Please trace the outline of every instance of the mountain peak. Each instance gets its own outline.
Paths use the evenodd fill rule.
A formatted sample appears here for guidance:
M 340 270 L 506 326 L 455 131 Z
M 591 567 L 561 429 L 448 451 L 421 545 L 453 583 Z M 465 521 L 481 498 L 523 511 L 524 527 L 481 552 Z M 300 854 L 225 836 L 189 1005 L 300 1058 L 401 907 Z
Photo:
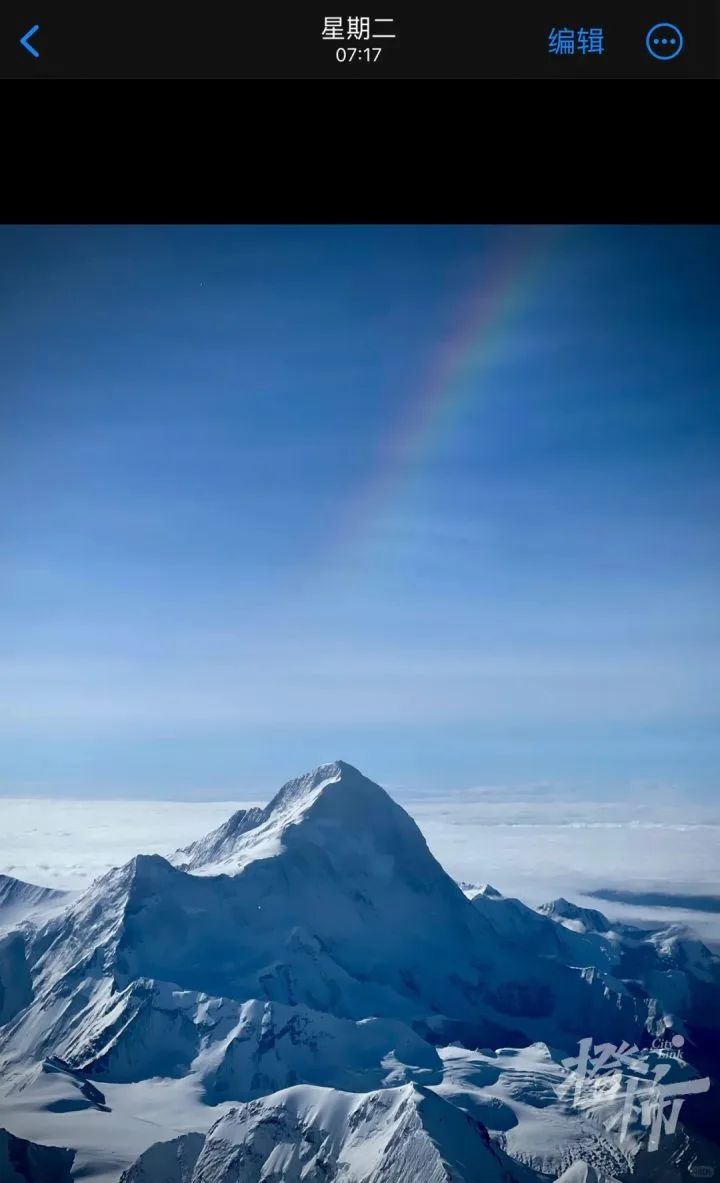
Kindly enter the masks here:
M 285 783 L 266 806 L 239 810 L 218 828 L 175 854 L 172 860 L 175 865 L 191 871 L 217 866 L 222 871 L 240 870 L 250 858 L 263 857 L 276 851 L 290 828 L 312 815 L 316 820 L 350 827 L 359 825 L 368 828 L 387 826 L 391 816 L 402 814 L 414 830 L 414 824 L 379 785 L 365 777 L 358 769 L 342 760 L 336 760 L 322 765 Z M 233 866 L 225 865 L 229 859 Z
M 341 760 L 337 760 L 317 767 L 313 770 L 285 783 L 268 805 L 266 811 L 267 816 L 294 808 L 299 805 L 312 804 L 324 791 L 336 786 L 341 787 L 344 793 L 349 792 L 354 794 L 371 791 L 373 795 L 388 797 L 387 793 L 378 785 L 364 776 L 357 768 Z
M 271 809 L 283 800 L 299 796 L 306 792 L 310 792 L 328 783 L 336 783 L 341 781 L 345 784 L 349 784 L 354 780 L 361 780 L 365 779 L 357 769 L 343 761 L 339 760 L 322 764 L 310 771 L 285 783 L 271 801 L 267 809 Z
M 608 932 L 612 926 L 606 916 L 597 910 L 578 906 L 563 897 L 559 897 L 552 901 L 538 906 L 537 911 L 546 916 L 561 923 L 566 921 L 577 922 L 583 925 L 586 931 L 592 931 L 601 933 Z
M 536 1175 L 491 1144 L 486 1128 L 470 1114 L 428 1089 L 411 1085 L 354 1093 L 315 1085 L 299 1084 L 228 1109 L 205 1135 L 192 1134 L 171 1142 L 154 1144 L 122 1175 L 122 1183 L 140 1183 L 151 1178 L 180 1179 L 176 1166 L 181 1155 L 188 1164 L 181 1176 L 191 1183 L 212 1179 L 241 1179 L 246 1183 L 259 1183 L 268 1179 L 383 1180 L 392 1183 L 409 1178 L 426 1181 L 453 1180 L 457 1183 L 515 1183 Z

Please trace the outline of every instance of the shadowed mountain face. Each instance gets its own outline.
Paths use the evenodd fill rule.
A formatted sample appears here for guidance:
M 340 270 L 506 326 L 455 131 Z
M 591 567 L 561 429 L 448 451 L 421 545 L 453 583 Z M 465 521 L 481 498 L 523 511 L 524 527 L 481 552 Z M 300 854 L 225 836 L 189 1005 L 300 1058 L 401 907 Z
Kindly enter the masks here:
M 653 1013 L 687 1034 L 696 1024 L 720 1031 L 720 959 L 684 926 L 672 923 L 643 928 L 619 922 L 612 923 L 599 911 L 579 907 L 562 898 L 538 907 L 537 912 L 555 921 L 565 936 L 575 942 L 575 953 L 580 950 L 583 941 L 593 964 L 612 965 L 614 974 L 632 987 L 639 984 L 651 999 Z M 519 901 L 513 902 L 523 908 Z
M 410 1178 L 428 1183 L 535 1183 L 536 1175 L 493 1146 L 483 1124 L 428 1090 L 409 1085 L 401 1088 L 357 1094 L 301 1085 L 230 1110 L 202 1140 L 193 1134 L 172 1143 L 156 1144 L 124 1174 L 120 1183 L 147 1183 L 158 1178 L 175 1183 L 261 1183 L 272 1180 L 300 1183 L 305 1180 L 381 1183 L 406 1183 Z
M 70 1183 L 72 1176 L 72 1167 L 75 1156 L 73 1150 L 50 1146 L 42 1146 L 15 1136 L 4 1129 L 0 1129 L 0 1180 L 4 1183 Z
M 426 1183 L 445 1177 L 430 1150 L 436 1125 L 452 1119 L 423 1090 L 450 1087 L 440 1046 L 456 1041 L 470 1049 L 526 1046 L 537 1041 L 570 1055 L 587 1034 L 599 1041 L 649 1042 L 654 1024 L 691 1022 L 699 999 L 705 1012 L 717 999 L 717 961 L 700 945 L 675 932 L 614 931 L 602 914 L 559 900 L 539 912 L 488 887 L 465 895 L 435 860 L 415 822 L 382 788 L 342 761 L 288 782 L 266 808 L 238 812 L 220 827 L 170 858 L 142 854 L 100 878 L 82 895 L 6 934 L 0 947 L 0 983 L 10 1004 L 0 1035 L 0 1063 L 10 1074 L 58 1056 L 67 1070 L 115 1085 L 190 1077 L 195 1094 L 207 1104 L 251 1102 L 261 1107 L 242 1112 L 242 1145 L 270 1147 L 252 1159 L 261 1174 L 234 1174 L 238 1151 L 214 1136 L 186 1150 L 183 1182 L 214 1183 L 215 1160 L 231 1171 L 218 1180 L 263 1178 L 281 1152 L 269 1136 L 278 1123 L 258 1099 L 298 1085 L 322 1091 L 323 1121 L 338 1110 L 323 1094 L 368 1095 L 370 1090 L 394 1091 L 400 1108 L 388 1111 L 382 1098 L 373 1117 L 385 1131 L 402 1112 L 425 1150 Z M 313 1107 L 285 1131 L 301 1153 L 314 1154 L 319 1127 Z M 476 1099 L 477 1111 L 516 1122 L 508 1107 L 510 1085 L 503 1096 Z M 531 1095 L 550 1104 L 551 1093 L 543 1082 Z M 514 1073 L 524 1097 L 530 1087 L 522 1073 Z M 345 1118 L 363 1121 L 353 1101 Z M 137 1166 L 146 1172 L 158 1166 L 153 1157 Z M 376 1179 L 390 1179 L 386 1157 Z M 467 1082 L 458 1085 L 458 1097 L 473 1091 Z M 339 1145 L 349 1135 L 341 1122 Z
M 631 1039 L 641 1034 L 647 1011 L 641 1002 L 599 969 L 578 970 L 578 960 L 542 956 L 528 968 L 526 944 L 509 940 L 466 897 L 433 857 L 417 825 L 380 787 L 340 761 L 323 767 L 284 786 L 266 809 L 248 811 L 169 861 L 156 855 L 139 857 L 104 876 L 59 916 L 40 928 L 29 943 L 28 956 L 36 998 L 71 996 L 49 1031 L 41 1024 L 46 1042 L 63 1037 L 64 1023 L 105 1025 L 97 1007 L 116 1004 L 114 992 L 141 978 L 230 999 L 264 999 L 287 1005 L 302 1005 L 343 1018 L 363 1019 L 370 1015 L 401 1019 L 439 1040 L 448 1032 L 483 1043 L 535 1038 L 542 1032 L 558 1045 L 571 1046 L 589 1027 Z M 561 932 L 548 920 L 550 934 Z
M 33 990 L 30 969 L 27 958 L 27 931 L 32 925 L 41 923 L 61 908 L 64 900 L 70 898 L 70 893 L 25 882 L 6 875 L 0 875 L 0 1027 L 8 1022 L 33 1000 Z
M 0 937 L 0 1025 L 5 1024 L 32 1001 L 33 993 L 31 977 L 27 963 L 25 939 L 21 932 L 12 932 Z

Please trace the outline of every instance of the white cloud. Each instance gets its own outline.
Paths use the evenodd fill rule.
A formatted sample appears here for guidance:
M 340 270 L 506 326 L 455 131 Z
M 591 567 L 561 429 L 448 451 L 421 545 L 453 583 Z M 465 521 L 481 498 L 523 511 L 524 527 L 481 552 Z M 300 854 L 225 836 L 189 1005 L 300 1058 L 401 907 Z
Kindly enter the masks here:
M 717 858 L 720 826 L 715 808 L 639 797 L 623 801 L 583 802 L 555 797 L 540 789 L 521 797 L 496 787 L 433 798 L 407 798 L 401 791 L 396 794 L 421 827 L 434 854 L 452 876 L 476 882 L 491 882 L 505 894 L 515 894 L 533 905 L 561 894 L 591 905 L 620 919 L 689 922 L 705 939 L 720 940 L 720 914 L 584 899 L 588 892 L 599 889 L 660 890 L 666 893 L 720 895 L 720 869 Z M 3 834 L 0 850 L 0 870 L 19 878 L 60 887 L 81 888 L 99 874 L 141 852 L 167 854 L 218 825 L 244 802 L 13 799 L 1 801 Z
M 3 835 L 0 844 L 0 871 L 27 881 L 63 888 L 80 889 L 113 866 L 121 865 L 138 853 L 170 853 L 221 823 L 237 808 L 251 803 L 106 800 L 44 799 L 9 798 L 1 801 Z

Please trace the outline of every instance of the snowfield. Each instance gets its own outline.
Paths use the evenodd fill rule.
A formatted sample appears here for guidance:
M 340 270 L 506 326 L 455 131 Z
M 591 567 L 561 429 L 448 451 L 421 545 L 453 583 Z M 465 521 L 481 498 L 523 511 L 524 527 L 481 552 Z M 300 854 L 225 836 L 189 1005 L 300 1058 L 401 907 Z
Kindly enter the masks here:
M 361 1095 L 302 1085 L 231 1110 L 200 1140 L 153 1148 L 122 1176 L 123 1183 L 144 1183 L 163 1170 L 168 1180 L 183 1181 L 183 1166 L 175 1170 L 180 1155 L 185 1154 L 185 1178 L 193 1183 L 257 1183 L 280 1180 L 296 1183 L 309 1179 L 401 1183 L 409 1179 L 421 1179 L 425 1183 L 509 1183 L 526 1179 L 526 1171 L 513 1165 L 504 1153 L 493 1146 L 483 1125 L 429 1090 L 413 1085 Z M 199 1150 L 191 1175 L 187 1173 L 192 1155 Z
M 491 888 L 460 887 L 435 860 L 415 822 L 383 789 L 341 761 L 288 782 L 268 805 L 240 809 L 216 829 L 170 856 L 136 855 L 78 892 L 61 893 L 0 877 L 0 1125 L 7 1128 L 0 1178 L 40 1180 L 52 1146 L 57 1177 L 115 1183 L 241 1183 L 317 1180 L 369 1183 L 471 1183 L 555 1178 L 571 1167 L 567 1183 L 628 1176 L 643 1162 L 640 1130 L 622 1140 L 605 1125 L 623 1098 L 577 1109 L 562 1061 L 574 1055 L 582 1038 L 646 1046 L 669 1027 L 693 1043 L 717 1039 L 720 1028 L 720 960 L 677 924 L 658 931 L 609 922 L 602 913 L 559 898 L 536 910 Z M 676 1163 L 713 1150 L 680 1127 L 665 1145 Z

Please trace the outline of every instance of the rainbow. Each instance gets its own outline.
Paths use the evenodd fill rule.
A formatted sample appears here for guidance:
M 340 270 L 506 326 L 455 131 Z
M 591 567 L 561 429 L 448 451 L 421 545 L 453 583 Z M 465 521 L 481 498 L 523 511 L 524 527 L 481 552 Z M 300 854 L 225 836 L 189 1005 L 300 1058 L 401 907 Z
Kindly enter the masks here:
M 518 313 L 525 307 L 561 228 L 549 226 L 498 230 L 501 242 L 483 269 L 481 281 L 464 300 L 454 328 L 435 355 L 425 379 L 404 402 L 400 414 L 382 443 L 377 464 L 346 505 L 340 529 L 341 548 L 351 540 L 354 548 L 371 540 L 376 524 L 389 503 L 395 502 L 426 460 L 441 445 L 463 414 L 483 396 L 482 378 L 512 339 L 511 332 Z

